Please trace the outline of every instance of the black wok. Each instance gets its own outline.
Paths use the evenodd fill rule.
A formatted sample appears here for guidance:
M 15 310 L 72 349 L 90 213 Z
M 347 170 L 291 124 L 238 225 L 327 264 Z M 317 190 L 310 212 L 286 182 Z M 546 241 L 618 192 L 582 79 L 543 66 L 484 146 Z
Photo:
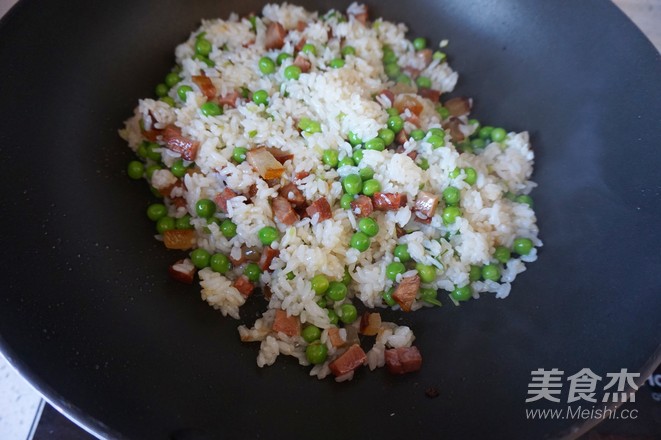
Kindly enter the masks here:
M 484 298 L 458 307 L 448 305 L 402 318 L 414 328 L 425 363 L 420 373 L 401 377 L 362 372 L 350 384 L 309 378 L 302 367 L 286 361 L 262 370 L 255 367 L 256 346 L 240 344 L 234 323 L 200 301 L 198 289 L 171 282 L 164 271 L 173 257 L 152 239 L 153 227 L 143 211 L 152 198 L 145 185 L 126 179 L 124 168 L 131 156 L 116 132 L 139 98 L 149 95 L 173 63 L 173 49 L 202 19 L 260 10 L 259 2 L 117 0 L 113 2 L 23 0 L 0 22 L 0 150 L 4 166 L 0 178 L 2 289 L 0 300 L 0 347 L 9 360 L 56 406 L 99 436 L 118 438 L 284 438 L 314 437 L 399 438 L 540 438 L 561 436 L 577 424 L 577 420 L 526 420 L 525 409 L 567 406 L 550 402 L 525 403 L 532 370 L 559 368 L 567 376 L 587 367 L 601 376 L 626 368 L 646 375 L 655 363 L 661 341 L 661 182 L 661 62 L 658 52 L 610 2 L 598 1 L 465 0 L 371 2 L 372 13 L 409 24 L 413 35 L 450 39 L 450 64 L 462 74 L 457 92 L 475 97 L 475 117 L 512 130 L 530 130 L 536 156 L 534 195 L 543 244 L 538 261 L 517 279 L 509 299 Z M 311 9 L 345 8 L 349 2 L 301 1 Z M 434 386 L 441 395 L 431 400 L 424 391 Z M 257 312 L 249 309 L 244 316 L 251 322 Z

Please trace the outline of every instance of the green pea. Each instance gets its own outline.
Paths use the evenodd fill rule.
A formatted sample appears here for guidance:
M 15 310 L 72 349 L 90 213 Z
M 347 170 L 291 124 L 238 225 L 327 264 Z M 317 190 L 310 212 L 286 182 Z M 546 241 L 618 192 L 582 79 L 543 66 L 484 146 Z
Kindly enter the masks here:
M 460 168 L 456 168 L 450 172 L 449 175 L 450 178 L 453 179 L 457 178 L 460 174 L 461 171 Z
M 436 135 L 432 135 L 428 137 L 427 136 L 426 142 L 428 142 L 432 147 L 434 149 L 441 147 L 445 144 L 445 142 L 444 138 Z
M 446 58 L 446 54 L 443 52 L 439 51 L 435 51 L 432 56 L 433 61 L 434 60 L 438 60 L 442 62 Z
M 143 158 L 147 158 L 148 150 L 148 144 L 146 141 L 141 143 L 136 151 L 136 153 L 139 157 Z
M 285 78 L 289 80 L 298 80 L 302 72 L 299 66 L 294 65 L 290 65 L 285 68 L 283 73 Z
M 264 105 L 268 105 L 268 92 L 264 90 L 258 90 L 253 93 L 253 97 L 252 98 L 253 102 L 259 105 L 263 104 Z
M 230 220 L 226 219 L 221 222 L 220 226 L 220 230 L 223 235 L 224 236 L 229 239 L 234 238 L 237 234 L 237 225 Z
M 278 231 L 275 227 L 269 226 L 265 226 L 258 231 L 258 236 L 261 243 L 266 246 L 270 246 L 272 242 L 278 239 L 279 235 Z
M 422 37 L 418 37 L 413 40 L 413 45 L 415 49 L 416 50 L 420 50 L 424 49 L 427 45 L 427 41 L 426 39 Z
M 419 129 L 415 129 L 411 131 L 410 136 L 412 138 L 417 141 L 418 141 L 422 140 L 425 136 L 425 132 L 423 130 Z
M 190 257 L 192 262 L 196 268 L 201 269 L 209 266 L 210 260 L 210 256 L 209 252 L 202 248 L 197 248 L 190 253 Z
M 167 96 L 169 91 L 169 87 L 166 84 L 162 83 L 158 83 L 155 88 L 155 95 L 161 98 Z
M 392 62 L 394 63 L 388 63 L 384 65 L 384 71 L 389 78 L 396 78 L 401 74 L 401 70 L 399 66 L 396 62 Z
M 127 168 L 127 173 L 130 178 L 136 180 L 142 178 L 144 174 L 145 170 L 144 164 L 142 162 L 134 160 L 129 162 Z
M 411 85 L 412 82 L 410 77 L 406 74 L 404 73 L 402 73 L 396 77 L 396 82 L 408 85 Z
M 308 43 L 302 47 L 301 52 L 309 54 L 317 55 L 316 47 L 312 44 Z
M 489 126 L 483 126 L 479 128 L 478 133 L 478 137 L 486 141 L 490 139 L 491 137 L 491 133 L 494 128 L 495 127 Z
M 355 165 L 354 160 L 350 157 L 347 156 L 338 162 L 338 169 L 343 167 L 344 166 L 353 166 Z
M 513 249 L 517 254 L 522 255 L 528 255 L 531 251 L 533 247 L 533 244 L 531 240 L 527 238 L 519 237 L 514 240 L 513 245 Z
M 272 73 L 275 72 L 276 66 L 274 61 L 270 58 L 266 56 L 260 58 L 258 62 L 259 69 L 263 74 L 267 75 Z
M 257 263 L 251 262 L 246 265 L 243 273 L 251 282 L 255 282 L 259 281 L 259 278 L 261 274 L 261 271 Z
M 378 132 L 378 137 L 383 140 L 384 143 L 386 147 L 390 145 L 394 142 L 395 136 L 395 134 L 391 129 L 387 128 L 383 128 L 385 129 L 380 129 Z
M 470 286 L 467 285 L 462 287 L 455 286 L 455 288 L 450 294 L 452 298 L 458 301 L 466 301 L 472 298 L 472 294 Z
M 195 53 L 203 57 L 206 57 L 211 53 L 212 49 L 212 45 L 210 41 L 204 38 L 198 38 L 195 43 Z
M 421 158 L 420 160 L 419 167 L 423 170 L 427 170 L 429 167 L 429 163 L 427 158 Z
M 336 58 L 336 59 L 331 60 L 329 64 L 331 68 L 337 69 L 340 68 L 344 67 L 345 63 L 345 61 L 344 60 L 340 58 Z
M 216 211 L 216 204 L 212 200 L 208 199 L 201 199 L 197 201 L 195 207 L 196 213 L 199 217 L 206 218 L 210 218 Z
M 395 281 L 397 277 L 397 275 L 402 274 L 406 271 L 406 268 L 403 263 L 399 262 L 393 262 L 389 264 L 388 264 L 386 268 L 386 275 L 388 279 Z
M 443 222 L 445 225 L 449 225 L 453 224 L 456 220 L 456 218 L 461 216 L 461 211 L 458 207 L 454 206 L 447 206 L 443 209 L 442 216 Z
M 347 137 L 350 144 L 355 147 L 356 146 L 363 143 L 362 139 L 359 138 L 354 132 L 350 131 L 347 133 Z
M 362 161 L 364 152 L 360 148 L 353 153 L 352 160 L 354 164 L 358 165 Z
M 278 55 L 276 59 L 276 62 L 278 66 L 282 65 L 282 64 L 286 59 L 291 58 L 293 56 L 287 53 L 283 52 Z
M 180 178 L 184 176 L 185 175 L 187 171 L 187 167 L 183 164 L 183 159 L 176 159 L 173 163 L 170 169 L 171 173 L 176 177 Z
M 350 242 L 350 246 L 355 249 L 361 252 L 365 251 L 369 248 L 370 244 L 370 237 L 363 232 L 357 232 L 352 235 Z
M 396 107 L 391 107 L 386 109 L 386 113 L 388 114 L 389 118 L 395 116 L 399 116 L 400 114 Z
M 470 268 L 469 277 L 469 281 L 472 282 L 480 280 L 480 279 L 482 275 L 482 271 L 480 267 L 475 265 L 471 265 Z
M 364 167 L 359 170 L 359 174 L 361 178 L 363 181 L 367 180 L 372 179 L 375 173 L 373 169 L 371 167 L 367 166 L 365 167 Z
M 330 321 L 330 324 L 335 325 L 337 325 L 339 321 L 339 317 L 335 311 L 331 309 L 328 309 L 327 313 Z
M 408 246 L 405 244 L 400 244 L 395 247 L 393 253 L 395 257 L 399 259 L 399 261 L 403 263 L 407 262 L 411 260 L 411 257 L 408 251 Z
M 436 289 L 432 288 L 420 288 L 420 299 L 425 302 L 434 305 L 439 306 L 443 306 L 437 298 L 438 293 Z
M 394 132 L 394 133 L 398 133 L 403 129 L 404 123 L 403 119 L 398 115 L 393 115 L 388 118 L 387 123 L 388 128 Z M 395 111 L 397 111 L 396 108 Z
M 354 199 L 354 196 L 349 194 L 343 194 L 343 195 L 340 200 L 340 205 L 342 209 L 351 209 L 351 203 Z
M 242 163 L 246 160 L 247 154 L 247 148 L 243 147 L 236 147 L 233 149 L 232 158 L 233 160 L 238 163 Z
M 392 295 L 394 292 L 394 287 L 392 287 L 386 291 L 385 290 L 382 294 L 382 298 L 385 303 L 389 306 L 391 307 L 396 305 L 398 303 L 393 299 Z
M 328 279 L 324 274 L 320 274 L 315 276 L 311 279 L 311 288 L 317 295 L 321 295 L 325 293 L 328 289 L 330 284 Z
M 298 128 L 303 131 L 310 134 L 321 132 L 321 126 L 319 122 L 304 117 L 300 120 L 298 124 Z
M 327 165 L 333 168 L 337 167 L 339 161 L 338 158 L 338 151 L 336 150 L 328 149 L 323 151 L 322 156 L 322 162 Z
M 316 365 L 324 363 L 327 357 L 327 345 L 317 342 L 316 342 L 307 346 L 305 350 L 306 358 L 310 364 Z
M 193 91 L 192 87 L 187 85 L 183 85 L 177 88 L 177 94 L 179 98 L 182 102 L 186 102 L 187 97 L 187 93 Z
M 482 267 L 482 278 L 486 280 L 490 280 L 497 281 L 500 279 L 500 269 L 497 265 L 493 264 L 487 264 Z
M 495 259 L 504 264 L 508 262 L 511 256 L 511 254 L 510 250 L 506 247 L 502 246 L 498 246 L 495 250 L 493 255 Z
M 422 264 L 423 263 L 416 263 L 416 269 L 418 273 L 422 282 L 426 283 L 430 283 L 435 281 L 437 273 L 437 270 L 435 266 Z
M 218 116 L 223 114 L 223 110 L 219 105 L 214 102 L 206 102 L 200 106 L 200 111 L 206 116 Z
M 384 47 L 383 50 L 383 57 L 382 59 L 384 64 L 389 64 L 398 62 L 397 61 L 397 56 L 391 48 Z
M 162 234 L 167 231 L 175 229 L 175 221 L 174 217 L 166 216 L 161 218 L 156 222 L 156 229 L 159 234 Z
M 363 188 L 363 183 L 361 177 L 357 174 L 348 174 L 342 181 L 342 185 L 345 192 L 350 195 L 356 195 L 360 193 Z
M 330 282 L 328 289 L 326 293 L 327 298 L 333 301 L 338 302 L 344 300 L 347 294 L 347 286 L 341 282 L 335 281 Z
M 165 97 L 160 98 L 160 101 L 167 103 L 170 107 L 174 107 L 175 105 L 174 99 L 169 96 L 165 96 Z
M 207 57 L 197 54 L 196 53 L 193 57 L 193 59 L 201 61 L 204 63 L 209 67 L 214 67 L 215 65 L 215 63 Z
M 316 297 L 316 303 L 319 307 L 324 308 L 328 307 L 327 306 L 327 301 L 325 297 L 323 296 L 319 297 Z
M 148 179 L 151 180 L 154 172 L 158 170 L 162 169 L 161 165 L 153 164 L 148 166 L 145 169 L 145 174 Z
M 351 284 L 352 279 L 351 274 L 350 274 L 348 269 L 346 267 L 344 273 L 342 280 L 342 283 L 348 286 Z
M 293 280 L 295 278 L 295 274 L 292 272 L 288 272 L 286 275 L 286 279 L 289 280 Z
M 212 270 L 219 273 L 224 274 L 228 272 L 231 268 L 231 262 L 227 256 L 221 253 L 216 253 L 210 257 L 209 264 Z
M 187 214 L 175 220 L 175 228 L 181 230 L 192 229 L 193 226 L 190 224 L 191 216 Z
M 533 208 L 533 198 L 528 195 L 519 195 L 514 198 L 514 202 L 526 204 L 531 208 Z
M 146 157 L 157 162 L 161 161 L 162 157 L 161 158 L 161 153 L 156 150 L 160 148 L 160 145 L 154 142 L 149 142 L 146 146 Z
M 365 142 L 364 148 L 368 150 L 384 151 L 385 147 L 385 142 L 380 137 L 376 137 Z
M 475 169 L 470 167 L 464 169 L 466 176 L 464 180 L 467 184 L 472 185 L 476 183 L 477 179 L 477 173 Z
M 346 324 L 350 324 L 356 321 L 358 314 L 357 310 L 355 306 L 351 304 L 343 304 L 340 308 L 339 318 L 342 322 Z
M 416 84 L 421 88 L 426 88 L 428 89 L 432 87 L 432 83 L 430 78 L 425 76 L 419 76 L 416 80 Z
M 165 205 L 159 203 L 155 203 L 148 206 L 147 211 L 147 215 L 149 219 L 153 221 L 157 221 L 161 218 L 167 215 L 168 211 Z
M 437 108 L 437 112 L 438 112 L 440 117 L 444 120 L 448 118 L 450 115 L 450 113 L 448 109 L 442 106 L 441 106 Z
M 379 231 L 379 227 L 377 223 L 374 219 L 368 217 L 364 217 L 359 220 L 358 225 L 358 229 L 369 237 L 373 237 L 377 235 Z
M 485 140 L 478 137 L 479 138 L 475 138 L 470 141 L 470 145 L 475 149 L 484 149 L 486 146 L 486 142 Z
M 311 343 L 315 341 L 320 339 L 322 331 L 317 327 L 313 325 L 309 325 L 304 327 L 301 333 L 301 335 L 306 342 Z
M 181 81 L 181 77 L 175 72 L 171 72 L 166 75 L 165 80 L 165 84 L 170 88 L 174 86 Z
M 495 142 L 500 142 L 504 141 L 507 135 L 507 132 L 502 128 L 498 127 L 492 129 L 490 135 L 491 140 Z
M 343 56 L 354 55 L 356 54 L 356 51 L 354 47 L 349 45 L 347 45 L 342 48 L 341 53 Z
M 381 190 L 381 185 L 379 181 L 375 179 L 369 179 L 363 183 L 363 188 L 362 190 L 363 194 L 370 197 Z
M 443 191 L 442 195 L 445 202 L 449 205 L 455 205 L 459 202 L 460 198 L 460 190 L 455 187 L 451 186 L 449 186 Z

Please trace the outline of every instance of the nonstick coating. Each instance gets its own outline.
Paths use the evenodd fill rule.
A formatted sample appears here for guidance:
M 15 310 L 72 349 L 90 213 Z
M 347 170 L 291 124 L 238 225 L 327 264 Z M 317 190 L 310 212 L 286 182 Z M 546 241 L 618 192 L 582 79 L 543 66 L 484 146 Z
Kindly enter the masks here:
M 3 19 L 0 28 L 0 119 L 2 276 L 0 330 L 2 351 L 51 402 L 100 436 L 153 439 L 346 437 L 361 438 L 547 438 L 566 432 L 572 421 L 525 421 L 525 400 L 532 370 L 558 368 L 571 374 L 585 367 L 601 375 L 623 369 L 642 371 L 661 342 L 661 178 L 661 62 L 655 49 L 609 1 L 371 1 L 374 14 L 409 24 L 413 36 L 427 36 L 435 43 L 448 37 L 451 64 L 461 75 L 457 93 L 475 97 L 475 116 L 488 124 L 530 131 L 536 157 L 534 200 L 544 246 L 537 261 L 516 279 L 509 299 L 499 301 L 490 296 L 455 307 L 445 299 L 446 306 L 396 318 L 413 328 L 425 362 L 420 373 L 399 377 L 361 371 L 350 384 L 314 380 L 291 359 L 261 370 L 254 365 L 258 346 L 240 344 L 235 323 L 201 302 L 198 288 L 179 284 L 167 278 L 166 269 L 175 257 L 153 239 L 153 226 L 143 213 L 152 198 L 144 183 L 129 180 L 124 171 L 131 154 L 116 133 L 140 97 L 150 96 L 173 62 L 173 50 L 204 18 L 225 17 L 233 10 L 241 14 L 261 10 L 259 2 L 117 0 L 112 2 L 24 0 Z M 345 8 L 349 2 L 301 1 L 309 9 Z M 257 316 L 257 307 L 242 313 L 249 323 Z M 430 386 L 441 392 L 434 400 L 424 396 Z

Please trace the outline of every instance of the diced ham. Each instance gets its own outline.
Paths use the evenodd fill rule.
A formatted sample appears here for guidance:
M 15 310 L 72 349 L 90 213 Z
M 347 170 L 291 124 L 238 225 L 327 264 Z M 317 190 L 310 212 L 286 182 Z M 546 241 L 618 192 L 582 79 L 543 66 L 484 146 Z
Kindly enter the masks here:
M 405 72 L 408 73 L 411 78 L 416 79 L 420 74 L 420 69 L 418 69 L 412 66 L 406 66 L 401 69 Z
M 219 193 L 214 197 L 214 200 L 219 209 L 224 212 L 227 212 L 227 202 L 231 199 L 239 195 L 234 191 L 228 187 L 226 187 Z
M 217 89 L 213 84 L 210 78 L 204 75 L 193 75 L 191 78 L 194 83 L 199 87 L 203 95 L 204 95 L 210 100 L 215 98 L 217 93 Z
M 372 196 L 372 200 L 374 207 L 374 209 L 380 211 L 390 211 L 397 210 L 402 207 L 406 206 L 407 202 L 407 198 L 406 194 L 402 193 L 385 193 L 377 192 Z
M 439 196 L 425 191 L 420 191 L 415 201 L 413 210 L 417 213 L 421 213 L 424 218 L 431 218 L 434 214 L 436 210 L 439 200 Z
M 146 130 L 142 130 L 142 134 L 145 139 L 152 142 L 156 142 L 158 137 L 162 134 L 163 130 L 156 129 Z
M 294 177 L 295 180 L 299 181 L 304 179 L 310 175 L 310 173 L 306 171 L 300 171 L 302 172 L 297 172 Z
M 363 24 L 367 23 L 369 17 L 368 14 L 368 9 L 367 5 L 363 4 L 357 4 L 353 3 L 347 11 L 347 15 L 355 17 L 354 18 L 358 21 Z
M 469 114 L 472 106 L 472 99 L 465 97 L 455 97 L 446 101 L 443 105 L 449 112 L 451 116 L 460 116 Z
M 433 56 L 432 49 L 428 48 L 426 48 L 416 52 L 416 57 L 423 61 L 425 67 L 426 67 L 431 63 Z
M 276 249 L 274 249 L 267 245 L 263 250 L 258 263 L 260 270 L 264 271 L 268 271 L 271 263 L 273 259 L 279 255 L 280 251 Z
M 300 54 L 298 54 L 294 60 L 293 65 L 295 65 L 299 67 L 302 73 L 306 73 L 310 71 L 312 65 L 311 64 L 309 60 Z
M 276 309 L 274 321 L 272 326 L 272 330 L 277 333 L 277 332 L 281 332 L 290 337 L 292 337 L 300 335 L 300 321 L 298 317 L 293 315 L 288 315 L 286 311 L 281 309 Z
M 415 160 L 417 157 L 417 152 L 414 150 L 413 150 L 405 154 L 413 160 Z M 405 149 L 403 145 L 401 145 L 397 147 L 396 152 L 401 154 L 404 153 Z
M 397 134 L 395 138 L 395 142 L 399 145 L 403 145 L 404 144 L 408 141 L 409 137 L 409 134 L 405 131 L 407 130 L 401 129 Z
M 236 107 L 236 102 L 237 100 L 240 96 L 239 92 L 238 92 L 234 90 L 218 98 L 217 101 L 219 105 L 234 108 Z
M 302 50 L 303 46 L 307 43 L 307 41 L 305 37 L 304 37 L 300 39 L 294 47 L 294 53 L 297 53 Z
M 190 259 L 183 259 L 177 261 L 168 268 L 168 272 L 171 277 L 176 280 L 188 284 L 192 284 L 196 270 L 195 267 Z
M 361 195 L 355 199 L 351 201 L 351 211 L 358 217 L 366 217 L 372 214 L 374 210 L 372 200 L 369 196 Z
M 284 44 L 284 39 L 287 34 L 287 32 L 281 24 L 277 22 L 271 22 L 267 27 L 265 35 L 265 47 L 267 50 L 276 49 L 281 49 Z
M 280 188 L 279 193 L 280 196 L 285 198 L 288 201 L 295 207 L 299 207 L 304 205 L 306 200 L 303 194 L 295 184 L 290 182 Z
M 272 147 L 266 147 L 267 151 L 268 151 L 282 164 L 289 160 L 293 160 L 294 156 L 293 154 L 284 151 L 278 148 Z
M 382 101 L 385 100 L 389 101 L 390 105 L 391 108 L 394 103 L 395 98 L 394 93 L 387 89 L 385 89 L 378 93 L 376 97 L 378 101 Z
M 246 275 L 241 275 L 235 280 L 233 285 L 239 292 L 242 296 L 246 298 L 251 295 L 254 289 L 255 289 L 255 285 L 250 281 Z
M 424 98 L 428 99 L 434 103 L 439 103 L 440 99 L 441 92 L 438 90 L 427 88 L 421 88 L 419 89 L 418 90 L 418 94 Z
M 273 199 L 272 203 L 272 207 L 275 217 L 283 224 L 288 226 L 294 224 L 298 220 L 298 216 L 294 210 L 291 204 L 283 197 L 280 196 Z
M 359 344 L 354 344 L 348 348 L 345 352 L 329 364 L 329 367 L 331 371 L 336 377 L 344 375 L 352 371 L 365 364 L 367 360 L 366 354 L 362 349 Z
M 331 343 L 332 346 L 336 348 L 343 346 L 346 342 L 342 337 L 340 334 L 340 329 L 337 327 L 329 327 L 327 332 L 328 334 L 328 338 Z
M 321 197 L 312 203 L 311 205 L 306 208 L 306 213 L 311 217 L 318 213 L 318 223 L 332 218 L 332 213 L 330 205 L 325 197 Z
M 381 317 L 379 313 L 375 313 L 365 312 L 362 316 L 360 324 L 360 333 L 367 336 L 373 336 L 378 334 L 382 322 Z
M 421 126 L 421 122 L 418 116 L 417 115 L 412 113 L 404 118 L 405 121 L 409 122 L 415 126 L 419 128 Z
M 391 296 L 400 306 L 404 312 L 409 312 L 414 301 L 419 291 L 421 281 L 419 275 L 415 274 L 416 275 L 403 278 Z
M 302 20 L 299 20 L 296 25 L 296 30 L 300 32 L 301 32 L 305 30 L 307 26 L 307 22 Z
M 417 347 L 413 346 L 409 347 L 401 347 L 390 349 L 385 351 L 385 362 L 387 370 L 392 374 L 404 374 L 420 370 L 422 363 L 422 357 Z
M 276 179 L 281 177 L 285 170 L 282 164 L 264 147 L 252 149 L 246 153 L 246 159 L 248 162 L 257 172 L 263 179 Z
M 248 198 L 250 198 L 251 199 L 257 195 L 258 189 L 256 184 L 252 184 L 248 189 L 248 194 L 247 192 Z
M 249 261 L 253 262 L 257 262 L 261 257 L 261 253 L 257 248 L 249 247 L 243 245 L 241 248 L 241 255 L 237 258 L 233 257 L 231 252 L 229 258 L 233 266 L 239 266 L 244 263 Z
M 173 197 L 172 199 L 171 197 L 171 202 L 178 208 L 182 208 L 187 206 L 187 202 L 185 198 L 183 197 Z
M 166 143 L 166 147 L 171 150 L 180 154 L 181 154 L 182 158 L 189 161 L 194 161 L 196 157 L 199 146 L 199 142 L 193 141 L 185 137 L 181 133 L 181 129 L 172 125 L 168 125 L 163 132 L 163 138 Z
M 397 238 L 401 238 L 402 236 L 406 235 L 406 230 L 397 224 L 396 223 L 395 228 Z
M 402 114 L 406 109 L 409 109 L 411 113 L 415 114 L 417 117 L 422 112 L 423 106 L 419 100 L 415 95 L 409 94 L 398 94 L 395 98 L 394 107 Z
M 163 237 L 164 244 L 167 249 L 186 250 L 190 249 L 196 245 L 196 234 L 194 229 L 172 229 L 164 232 Z

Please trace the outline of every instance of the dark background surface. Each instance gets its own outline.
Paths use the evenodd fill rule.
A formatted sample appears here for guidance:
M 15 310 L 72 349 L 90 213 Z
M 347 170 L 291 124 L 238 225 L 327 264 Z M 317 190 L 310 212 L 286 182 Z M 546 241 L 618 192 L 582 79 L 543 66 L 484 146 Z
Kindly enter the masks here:
M 661 187 L 658 176 L 661 106 L 659 54 L 613 5 L 605 2 L 461 1 L 378 2 L 373 13 L 411 24 L 413 35 L 450 39 L 449 60 L 461 76 L 458 92 L 475 97 L 475 116 L 483 122 L 513 130 L 530 130 L 536 154 L 535 180 L 541 185 L 533 194 L 544 246 L 537 262 L 518 278 L 507 301 L 486 298 L 455 308 L 450 306 L 400 318 L 414 329 L 426 361 L 421 373 L 401 378 L 361 371 L 350 385 L 312 379 L 290 359 L 260 371 L 254 362 L 258 347 L 241 345 L 234 324 L 200 301 L 197 287 L 183 287 L 167 279 L 165 268 L 175 258 L 152 239 L 152 226 L 143 214 L 151 196 L 144 184 L 129 181 L 122 171 L 131 156 L 115 132 L 140 97 L 148 96 L 173 64 L 172 49 L 199 25 L 199 19 L 260 10 L 256 3 L 149 1 L 88 2 L 80 0 L 63 3 L 26 0 L 3 19 L 0 29 L 0 121 L 0 153 L 8 166 L 1 175 L 3 216 L 0 240 L 8 251 L 2 254 L 4 289 L 0 311 L 0 343 L 9 360 L 65 411 L 102 433 L 138 438 L 189 437 L 205 433 L 228 438 L 296 436 L 303 432 L 333 432 L 338 419 L 355 434 L 398 439 L 414 431 L 428 436 L 542 438 L 565 431 L 570 422 L 527 422 L 524 417 L 526 392 L 532 369 L 557 367 L 571 374 L 586 366 L 599 374 L 643 368 L 661 340 L 661 236 L 656 229 L 661 213 Z M 320 1 L 312 8 L 344 7 L 348 2 Z M 432 385 L 442 392 L 437 399 L 427 399 L 423 391 Z M 249 323 L 257 316 L 252 309 L 241 314 Z

